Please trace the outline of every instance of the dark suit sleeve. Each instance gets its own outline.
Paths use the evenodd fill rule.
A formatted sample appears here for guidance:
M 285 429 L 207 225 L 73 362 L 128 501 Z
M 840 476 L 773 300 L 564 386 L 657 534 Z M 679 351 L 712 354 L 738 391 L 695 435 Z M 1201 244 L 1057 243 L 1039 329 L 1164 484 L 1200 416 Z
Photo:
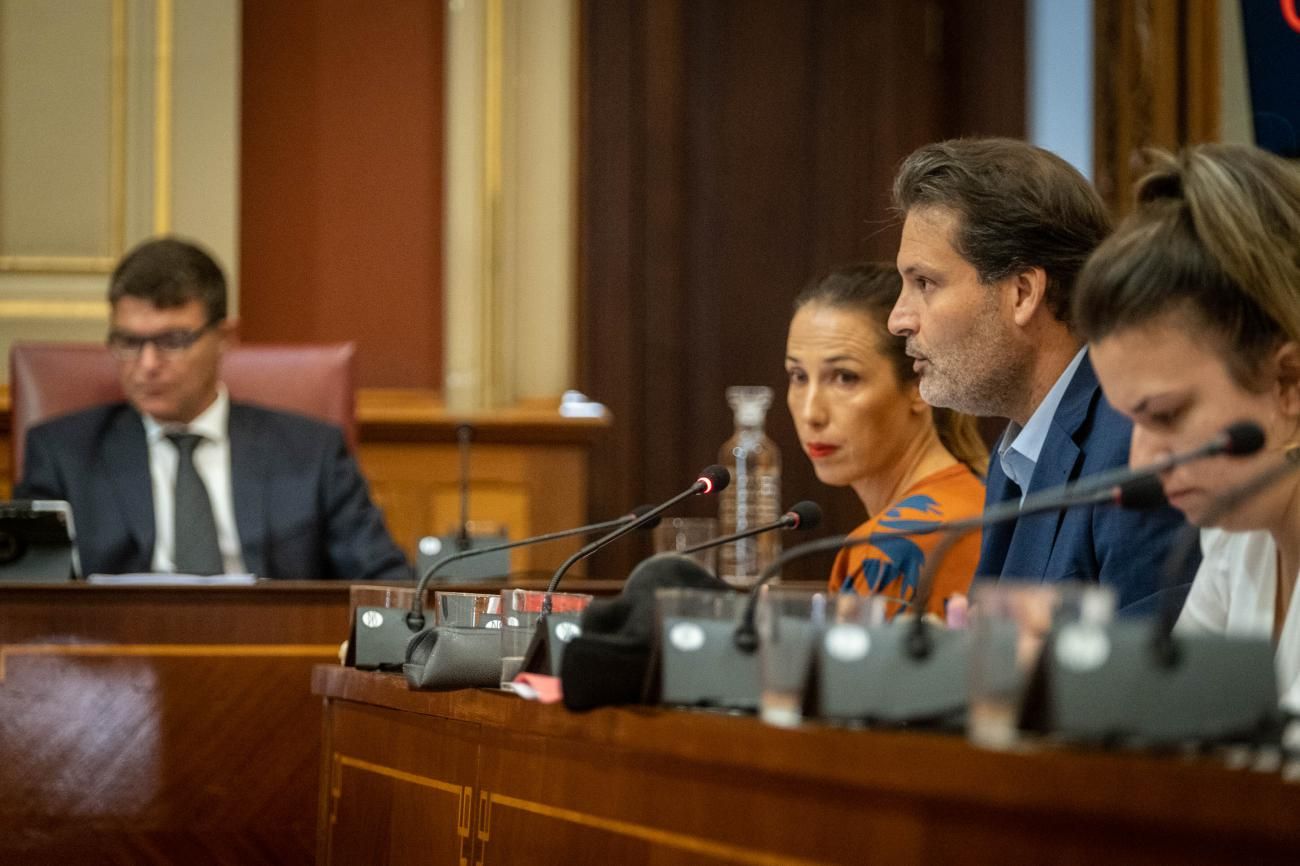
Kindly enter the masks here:
M 45 437 L 40 434 L 39 428 L 34 428 L 28 432 L 24 452 L 24 464 L 23 477 L 14 490 L 14 499 L 49 499 L 64 500 L 68 499 L 67 487 L 64 483 L 56 460 L 50 450 Z
M 1115 589 L 1117 610 L 1126 616 L 1155 614 L 1164 604 L 1173 604 L 1175 612 L 1181 609 L 1200 561 L 1199 546 L 1179 574 L 1169 577 L 1165 573 L 1166 561 L 1170 552 L 1184 532 L 1193 532 L 1178 511 L 1169 506 L 1149 511 L 1138 511 L 1105 506 L 1094 509 L 1093 530 L 1098 561 L 1098 581 Z
M 340 432 L 336 431 L 327 463 L 323 470 L 327 555 L 333 572 L 340 578 L 352 580 L 372 579 L 404 582 L 412 580 L 413 575 L 405 556 L 393 541 L 385 525 L 382 515 L 370 498 L 368 487 Z

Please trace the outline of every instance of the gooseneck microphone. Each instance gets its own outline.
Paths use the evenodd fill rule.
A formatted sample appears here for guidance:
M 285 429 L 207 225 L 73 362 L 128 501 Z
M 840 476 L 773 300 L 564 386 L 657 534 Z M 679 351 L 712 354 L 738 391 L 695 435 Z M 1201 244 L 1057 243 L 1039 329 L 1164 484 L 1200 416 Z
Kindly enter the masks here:
M 425 617 L 423 613 L 423 601 L 426 588 L 433 576 L 445 566 L 462 559 L 493 553 L 520 547 L 582 535 L 586 535 L 632 524 L 638 529 L 651 529 L 660 521 L 656 515 L 643 520 L 654 508 L 649 505 L 643 505 L 618 518 L 571 529 L 558 531 L 478 549 L 461 550 L 443 557 L 432 563 L 419 578 L 410 609 L 406 616 L 406 623 L 415 632 L 425 627 Z
M 665 511 L 690 496 L 720 492 L 728 486 L 731 479 L 730 472 L 723 466 L 715 464 L 705 468 L 690 487 L 661 504 L 650 509 L 637 519 L 617 528 L 580 549 L 568 558 L 555 572 L 547 588 L 548 598 L 544 605 L 544 611 L 549 611 L 549 594 L 555 592 L 563 576 L 573 565 L 633 530 L 656 518 Z
M 911 537 L 942 532 L 949 534 L 927 558 L 913 600 L 906 604 L 918 612 L 917 621 L 921 622 L 937 566 L 949 548 L 967 532 L 988 525 L 1044 511 L 1059 510 L 1085 504 L 1113 503 L 1126 508 L 1152 508 L 1164 504 L 1158 481 L 1144 474 L 1123 484 L 1080 494 L 1067 485 L 1049 497 L 1047 490 L 1031 505 L 1028 498 L 1023 508 L 1017 500 L 1015 509 L 1002 507 L 1012 503 L 1003 503 L 975 517 L 955 521 L 930 524 L 910 529 L 876 532 L 856 539 L 844 534 L 802 544 L 785 551 L 759 578 L 752 589 L 735 635 L 736 647 L 750 654 L 758 648 L 755 618 L 758 589 L 777 575 L 782 567 L 792 561 L 813 554 L 874 543 L 888 537 Z
M 909 645 L 910 651 L 919 657 L 929 652 L 929 643 L 923 614 L 939 567 L 948 551 L 969 531 L 1041 512 L 1062 510 L 1081 505 L 1111 503 L 1132 509 L 1150 509 L 1166 504 L 1158 478 L 1158 474 L 1181 464 L 1219 454 L 1247 455 L 1263 447 L 1263 431 L 1254 422 L 1237 422 L 1203 445 L 1138 469 L 1113 470 L 1083 479 L 1077 482 L 1027 496 L 1023 502 L 1014 499 L 992 506 L 979 515 L 961 520 L 930 524 L 913 529 L 872 533 L 864 537 L 835 536 L 799 545 L 783 553 L 759 578 L 752 589 L 734 638 L 740 651 L 751 653 L 757 649 L 758 640 L 755 625 L 755 614 L 759 588 L 775 577 L 786 564 L 801 557 L 821 552 L 874 543 L 885 537 L 908 537 L 943 532 L 948 535 L 926 559 L 911 606 L 915 614 L 915 633 Z
M 459 487 L 459 522 L 455 541 L 457 550 L 464 552 L 469 550 L 471 545 L 469 530 L 470 461 L 470 448 L 474 433 L 473 425 L 462 423 L 456 429 L 460 470 Z
M 822 510 L 818 504 L 809 500 L 805 500 L 797 503 L 777 520 L 770 523 L 724 536 L 711 539 L 691 547 L 678 551 L 681 555 L 686 555 L 771 531 L 783 529 L 810 530 L 819 526 L 822 518 Z
M 1135 469 L 1118 468 L 1079 480 L 1072 485 L 1027 496 L 1021 504 L 1012 499 L 989 508 L 969 526 L 951 526 L 950 533 L 927 559 L 918 582 L 916 597 L 920 611 L 924 611 L 939 567 L 950 550 L 965 533 L 984 526 L 1044 511 L 1052 511 L 1088 504 L 1112 503 L 1131 510 L 1152 510 L 1167 504 L 1158 475 L 1178 466 L 1215 456 L 1249 456 L 1263 448 L 1265 437 L 1263 429 L 1254 421 L 1242 420 L 1232 424 L 1201 445 Z
M 1120 467 L 1089 476 L 1076 482 L 1075 489 L 1081 493 L 1091 490 L 1111 489 L 1126 482 L 1138 472 L 1154 476 L 1188 462 L 1215 456 L 1247 456 L 1258 452 L 1264 445 L 1265 435 L 1261 426 L 1251 420 L 1241 420 L 1230 425 L 1206 442 L 1190 450 L 1173 454 L 1135 470 L 1128 467 Z

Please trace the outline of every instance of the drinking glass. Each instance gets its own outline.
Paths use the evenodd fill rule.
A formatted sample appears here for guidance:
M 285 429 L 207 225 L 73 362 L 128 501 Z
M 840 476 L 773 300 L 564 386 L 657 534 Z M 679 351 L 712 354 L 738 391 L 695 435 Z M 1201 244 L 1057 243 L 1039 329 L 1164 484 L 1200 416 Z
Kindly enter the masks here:
M 501 595 L 497 593 L 458 592 L 439 590 L 434 593 L 435 619 L 436 624 L 460 627 L 489 628 L 501 628 Z
M 1102 628 L 1114 617 L 1114 596 L 1111 588 L 1086 583 L 1025 583 L 1005 580 L 975 585 L 970 612 L 971 644 L 967 736 L 974 744 L 991 749 L 1010 749 L 1018 743 L 1019 721 L 1026 684 L 1037 662 L 1049 630 L 1071 627 Z
M 682 551 L 717 537 L 718 531 L 718 521 L 714 518 L 677 517 L 664 519 L 654 530 L 654 548 L 656 553 Z M 717 547 L 686 554 L 711 573 L 716 573 L 717 555 Z
M 588 594 L 564 593 L 514 589 L 501 590 L 500 598 L 502 666 L 500 686 L 507 689 L 522 667 L 526 652 L 542 614 L 546 610 L 556 613 L 581 613 L 593 597 Z
M 759 640 L 760 686 L 760 717 L 764 722 L 781 727 L 794 727 L 800 723 L 815 644 L 825 620 L 828 598 L 825 593 L 802 590 L 765 587 L 759 599 L 757 617 Z

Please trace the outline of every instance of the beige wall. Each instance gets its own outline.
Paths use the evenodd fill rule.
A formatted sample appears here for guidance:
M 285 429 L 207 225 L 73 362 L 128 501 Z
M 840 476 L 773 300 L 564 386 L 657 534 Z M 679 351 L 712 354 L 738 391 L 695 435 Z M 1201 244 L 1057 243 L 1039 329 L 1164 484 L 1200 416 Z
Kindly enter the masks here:
M 102 339 L 107 322 L 103 297 L 108 271 L 125 247 L 162 230 L 199 238 L 218 254 L 237 293 L 240 0 L 0 0 L 0 274 L 0 355 L 14 339 Z M 448 401 L 465 409 L 509 404 L 520 398 L 555 395 L 572 384 L 575 301 L 575 0 L 454 0 L 448 5 L 445 237 L 447 292 L 444 330 Z
M 449 5 L 447 28 L 447 194 L 444 243 L 446 276 L 446 398 L 449 406 L 462 410 L 508 405 L 521 398 L 555 395 L 571 386 L 574 368 L 576 147 L 575 0 L 457 0 Z
M 103 301 L 109 270 L 123 250 L 154 233 L 171 231 L 203 240 L 226 266 L 233 283 L 236 267 L 239 0 L 0 0 L 0 363 L 7 379 L 8 344 L 19 339 L 103 340 L 108 312 Z

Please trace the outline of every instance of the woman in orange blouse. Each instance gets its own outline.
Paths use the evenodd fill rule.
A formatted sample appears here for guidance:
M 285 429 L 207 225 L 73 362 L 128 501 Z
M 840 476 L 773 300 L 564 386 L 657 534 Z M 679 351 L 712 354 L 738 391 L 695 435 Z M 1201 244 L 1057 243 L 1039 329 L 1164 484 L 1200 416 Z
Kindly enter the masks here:
M 904 339 L 890 335 L 885 325 L 902 283 L 892 264 L 866 263 L 836 270 L 798 295 L 787 341 L 788 404 L 802 445 L 822 483 L 851 487 L 867 509 L 868 520 L 851 533 L 855 538 L 880 533 L 878 542 L 843 549 L 832 566 L 830 591 L 880 595 L 911 603 L 926 559 L 942 537 L 942 533 L 888 538 L 886 534 L 980 514 L 985 494 L 981 478 L 987 466 L 987 452 L 971 417 L 929 406 L 922 400 L 911 359 L 904 352 Z M 945 599 L 968 590 L 979 557 L 980 535 L 974 532 L 955 545 L 944 560 L 930 595 L 928 610 L 942 616 Z

